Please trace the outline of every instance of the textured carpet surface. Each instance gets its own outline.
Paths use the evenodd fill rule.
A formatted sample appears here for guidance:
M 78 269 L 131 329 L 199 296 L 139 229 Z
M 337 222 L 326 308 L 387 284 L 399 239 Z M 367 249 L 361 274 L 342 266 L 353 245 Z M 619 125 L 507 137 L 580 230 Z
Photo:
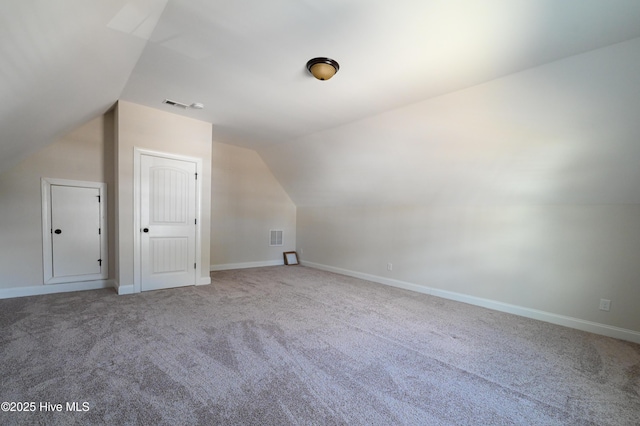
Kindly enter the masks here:
M 284 266 L 212 273 L 212 286 L 172 289 L 121 297 L 105 290 L 0 300 L 0 401 L 36 402 L 36 412 L 0 412 L 0 424 L 97 424 L 388 425 L 497 425 L 506 424 L 533 425 L 640 425 L 640 345 L 299 266 Z M 62 404 L 63 412 L 42 411 L 40 403 Z M 67 411 L 66 402 L 78 402 L 77 411 Z

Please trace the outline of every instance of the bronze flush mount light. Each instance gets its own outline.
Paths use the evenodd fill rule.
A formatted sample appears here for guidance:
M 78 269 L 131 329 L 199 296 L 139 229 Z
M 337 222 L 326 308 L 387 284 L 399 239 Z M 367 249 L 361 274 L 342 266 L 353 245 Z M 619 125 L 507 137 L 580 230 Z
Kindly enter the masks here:
M 333 59 L 322 57 L 312 59 L 307 62 L 306 66 L 308 70 L 316 79 L 324 81 L 328 80 L 334 76 L 340 68 L 338 62 Z

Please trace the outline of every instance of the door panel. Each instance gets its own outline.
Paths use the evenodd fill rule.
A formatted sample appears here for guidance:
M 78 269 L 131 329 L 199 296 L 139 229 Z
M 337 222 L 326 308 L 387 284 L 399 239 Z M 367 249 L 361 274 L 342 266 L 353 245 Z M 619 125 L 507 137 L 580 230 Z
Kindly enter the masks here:
M 189 265 L 189 243 L 188 238 L 158 238 L 150 237 L 150 267 L 152 274 L 188 272 L 189 266 L 193 269 L 193 264 Z
M 196 183 L 195 179 L 196 163 L 146 155 L 141 155 L 141 177 L 140 182 L 141 210 L 141 267 L 142 271 L 141 286 L 142 291 L 191 285 L 195 285 L 195 231 Z
M 52 269 L 54 278 L 84 275 L 101 274 L 100 200 L 99 202 L 100 190 L 97 188 L 90 188 L 71 186 L 51 185 L 51 213 L 53 265 Z

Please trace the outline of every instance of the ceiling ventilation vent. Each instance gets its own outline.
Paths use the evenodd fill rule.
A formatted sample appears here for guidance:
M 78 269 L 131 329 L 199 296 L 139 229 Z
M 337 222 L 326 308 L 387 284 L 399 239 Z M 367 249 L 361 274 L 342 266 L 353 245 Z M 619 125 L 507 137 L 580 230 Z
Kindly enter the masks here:
M 165 104 L 166 104 L 180 108 L 185 109 L 186 109 L 190 106 L 179 102 L 168 99 L 166 99 L 162 102 Z
M 281 230 L 270 230 L 270 246 L 282 246 L 283 244 L 283 231 Z

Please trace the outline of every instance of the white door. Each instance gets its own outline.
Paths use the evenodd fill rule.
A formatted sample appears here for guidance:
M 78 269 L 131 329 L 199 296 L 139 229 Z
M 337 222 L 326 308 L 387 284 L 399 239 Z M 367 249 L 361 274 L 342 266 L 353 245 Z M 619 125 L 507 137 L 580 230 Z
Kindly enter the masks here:
M 50 185 L 51 215 L 52 275 L 54 279 L 60 279 L 67 278 L 72 281 L 74 277 L 91 278 L 95 279 L 102 277 L 101 230 L 100 188 L 57 185 Z
M 140 155 L 140 177 L 141 287 L 142 291 L 184 286 L 195 285 L 196 273 L 196 163 L 192 162 L 147 155 Z

